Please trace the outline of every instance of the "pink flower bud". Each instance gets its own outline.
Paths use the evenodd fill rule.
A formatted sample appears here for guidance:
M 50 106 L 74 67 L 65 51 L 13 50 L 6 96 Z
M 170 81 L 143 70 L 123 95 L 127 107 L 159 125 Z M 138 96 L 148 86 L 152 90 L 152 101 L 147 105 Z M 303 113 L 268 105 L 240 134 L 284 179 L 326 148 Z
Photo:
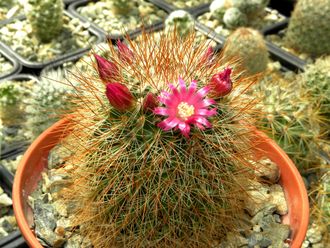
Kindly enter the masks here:
M 118 52 L 119 50 L 119 56 L 121 60 L 128 63 L 132 63 L 133 53 L 129 48 L 128 46 L 127 46 L 119 40 L 117 42 Z
M 118 75 L 119 73 L 118 68 L 115 64 L 96 54 L 94 54 L 95 59 L 96 59 L 98 70 L 99 75 L 102 81 L 105 82 L 113 81 Z
M 108 83 L 106 86 L 106 95 L 111 105 L 116 109 L 120 111 L 123 111 L 131 109 L 134 106 L 135 100 L 133 96 L 129 90 L 126 86 L 120 83 Z
M 159 103 L 157 99 L 154 95 L 155 94 L 149 93 L 148 93 L 143 102 L 143 110 L 146 111 L 153 111 L 153 109 L 157 107 Z
M 214 75 L 213 76 L 211 79 L 210 86 L 212 90 L 212 93 L 214 97 L 222 97 L 228 94 L 229 94 L 232 89 L 232 82 L 230 77 L 232 70 L 232 69 L 228 67 L 221 72 Z
M 201 61 L 202 63 L 206 63 L 211 62 L 213 55 L 214 52 L 212 47 L 210 46 L 209 46 L 203 55 Z

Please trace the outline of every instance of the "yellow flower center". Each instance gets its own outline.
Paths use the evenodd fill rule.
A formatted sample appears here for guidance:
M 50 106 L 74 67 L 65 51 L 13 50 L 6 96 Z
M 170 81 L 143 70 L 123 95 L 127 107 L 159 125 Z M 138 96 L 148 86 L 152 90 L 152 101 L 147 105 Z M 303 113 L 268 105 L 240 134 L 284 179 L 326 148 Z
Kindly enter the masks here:
M 185 120 L 186 119 L 194 114 L 194 110 L 195 110 L 193 105 L 189 105 L 189 104 L 185 102 L 181 102 L 178 106 L 177 108 L 178 110 L 178 116 L 183 119 Z

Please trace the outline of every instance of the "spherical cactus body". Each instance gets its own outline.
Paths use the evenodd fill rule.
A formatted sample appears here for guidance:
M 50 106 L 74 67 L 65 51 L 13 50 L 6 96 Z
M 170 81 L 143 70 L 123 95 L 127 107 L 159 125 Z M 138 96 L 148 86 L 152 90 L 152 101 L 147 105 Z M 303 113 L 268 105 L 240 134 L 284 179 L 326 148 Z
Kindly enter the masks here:
M 223 240 L 229 230 L 238 230 L 241 224 L 238 220 L 245 215 L 244 201 L 248 199 L 247 190 L 251 181 L 255 180 L 254 167 L 253 131 L 248 129 L 245 123 L 252 123 L 253 111 L 250 106 L 250 100 L 239 94 L 232 102 L 220 100 L 238 89 L 240 71 L 228 68 L 232 62 L 225 63 L 222 57 L 209 53 L 207 42 L 195 43 L 193 33 L 183 38 L 173 32 L 164 34 L 161 40 L 151 34 L 143 34 L 142 40 L 119 43 L 118 49 L 111 45 L 106 57 L 95 56 L 94 71 L 88 75 L 77 73 L 76 78 L 79 82 L 72 101 L 75 105 L 69 114 L 72 124 L 71 133 L 63 143 L 72 152 L 63 165 L 69 173 L 69 186 L 59 195 L 74 205 L 73 225 L 83 225 L 82 234 L 91 239 L 94 247 L 208 247 L 215 241 Z
M 300 52 L 309 54 L 313 56 L 319 56 L 323 54 L 330 54 L 330 24 L 330 0 L 299 0 L 296 5 L 291 17 L 287 31 L 285 37 L 285 41 L 288 46 L 293 48 Z
M 225 44 L 224 51 L 224 56 L 228 58 L 235 58 L 241 60 L 241 67 L 245 70 L 246 74 L 252 75 L 253 74 L 260 73 L 266 70 L 268 62 L 268 53 L 266 45 L 264 40 L 261 34 L 257 31 L 250 28 L 240 28 L 233 32 L 229 37 Z
M 223 17 L 223 21 L 226 26 L 227 27 L 231 29 L 238 28 L 236 27 L 244 26 L 247 24 L 248 20 L 246 14 L 245 14 L 238 9 L 238 8 L 233 7 L 228 9 L 227 9 Z
M 306 93 L 307 94 L 312 96 L 314 100 L 313 100 L 312 104 L 319 107 L 319 111 L 322 116 L 324 120 L 324 124 L 322 125 L 322 129 L 329 134 L 330 126 L 330 56 L 320 58 L 315 61 L 315 63 L 308 65 L 303 73 L 300 75 L 299 80 L 305 89 Z
M 37 38 L 41 41 L 46 43 L 49 42 L 57 35 L 62 31 L 63 23 L 63 0 L 23 0 L 24 4 L 25 12 L 27 18 L 29 22 L 32 27 L 33 32 Z
M 210 5 L 210 11 L 212 15 L 215 19 L 222 20 L 223 17 L 226 11 L 230 6 L 231 8 L 231 1 L 229 0 L 214 0 Z
M 60 70 L 52 70 L 47 72 L 43 72 L 39 81 L 34 84 L 31 95 L 25 102 L 26 108 L 26 114 L 27 120 L 24 125 L 24 130 L 26 137 L 33 141 L 36 138 L 45 130 L 58 120 L 60 115 L 65 113 L 64 112 L 67 107 L 67 98 L 71 91 L 72 94 L 72 87 L 67 86 L 63 81 L 65 79 L 63 70 L 59 69 Z
M 193 30 L 195 25 L 195 21 L 191 14 L 186 11 L 182 10 L 178 10 L 174 11 L 169 15 L 165 21 L 165 28 L 167 31 L 175 29 L 181 36 L 184 36 L 188 34 Z

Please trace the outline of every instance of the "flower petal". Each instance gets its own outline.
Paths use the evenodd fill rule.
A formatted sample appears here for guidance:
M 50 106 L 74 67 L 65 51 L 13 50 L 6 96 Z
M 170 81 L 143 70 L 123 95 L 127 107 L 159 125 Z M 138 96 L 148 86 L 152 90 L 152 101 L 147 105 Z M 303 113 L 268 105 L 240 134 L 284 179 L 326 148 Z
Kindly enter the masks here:
M 212 116 L 217 114 L 217 112 L 215 108 L 209 110 L 207 109 L 198 109 L 195 114 L 197 115 L 208 116 Z
M 159 115 L 168 116 L 169 114 L 169 110 L 167 108 L 161 107 L 156 107 L 153 112 L 155 112 L 153 113 Z
M 167 131 L 173 128 L 179 124 L 180 122 L 181 121 L 177 118 L 174 118 L 170 117 L 168 118 L 163 121 L 159 123 L 158 122 L 158 127 L 162 128 L 165 131 Z
M 189 138 L 190 128 L 190 126 L 184 122 L 180 122 L 178 126 L 181 131 L 182 134 L 187 138 Z

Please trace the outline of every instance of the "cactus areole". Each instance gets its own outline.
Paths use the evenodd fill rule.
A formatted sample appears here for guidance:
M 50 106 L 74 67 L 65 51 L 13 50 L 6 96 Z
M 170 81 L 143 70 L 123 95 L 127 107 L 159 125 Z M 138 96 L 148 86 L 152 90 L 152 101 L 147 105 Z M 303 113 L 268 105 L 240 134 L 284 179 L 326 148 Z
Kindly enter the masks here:
M 15 212 L 21 229 L 32 247 L 40 247 L 25 220 L 27 214 L 23 210 L 28 195 L 33 191 L 45 164 L 40 162 L 47 155 L 52 144 L 58 143 L 63 149 L 68 149 L 70 154 L 61 165 L 68 174 L 69 186 L 59 192 L 61 198 L 74 206 L 73 226 L 83 226 L 81 234 L 90 239 L 95 247 L 210 247 L 215 240 L 221 242 L 229 231 L 238 232 L 245 214 L 245 202 L 249 196 L 247 190 L 252 182 L 256 180 L 255 173 L 256 150 L 273 160 L 287 173 L 281 176 L 292 186 L 288 191 L 290 200 L 297 192 L 300 206 L 291 208 L 296 216 L 289 218 L 292 224 L 294 242 L 302 242 L 308 222 L 308 204 L 302 181 L 297 170 L 293 171 L 294 166 L 285 154 L 252 128 L 256 115 L 252 107 L 253 101 L 241 93 L 252 83 L 240 76 L 241 72 L 231 68 L 238 68 L 230 61 L 226 61 L 219 55 L 213 54 L 207 42 L 196 43 L 194 32 L 183 38 L 175 32 L 165 34 L 159 39 L 152 34 L 144 33 L 135 41 L 128 39 L 125 43 L 119 43 L 118 48 L 111 44 L 104 58 L 92 56 L 96 61 L 91 65 L 94 69 L 88 76 L 83 72 L 73 76 L 75 92 L 72 97 L 72 108 L 65 119 L 40 136 L 23 159 L 15 179 L 14 192 Z M 33 183 L 22 190 L 25 178 L 30 178 Z M 27 168 L 36 165 L 34 169 Z

